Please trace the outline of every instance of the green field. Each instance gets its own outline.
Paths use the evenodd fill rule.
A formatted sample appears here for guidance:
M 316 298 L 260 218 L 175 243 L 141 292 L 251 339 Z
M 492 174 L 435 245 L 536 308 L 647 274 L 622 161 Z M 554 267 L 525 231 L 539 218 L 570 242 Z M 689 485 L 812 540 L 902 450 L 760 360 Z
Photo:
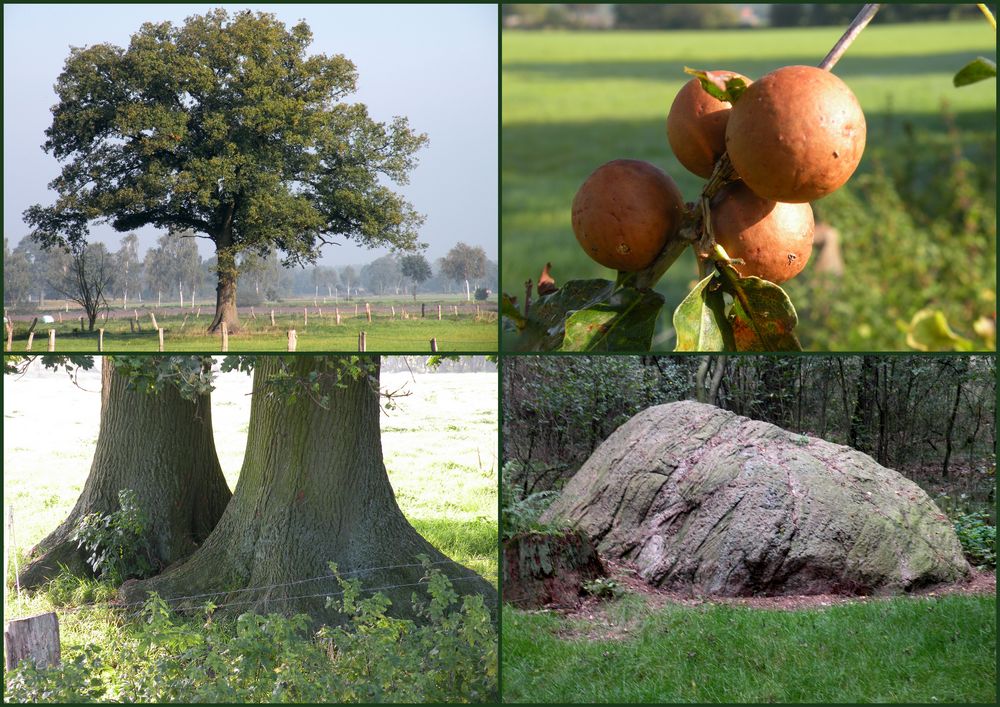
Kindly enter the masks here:
M 841 191 L 823 201 L 819 213 L 841 231 L 843 259 L 854 280 L 836 304 L 825 303 L 809 269 L 786 288 L 799 310 L 801 339 L 810 348 L 902 348 L 906 345 L 897 325 L 923 306 L 941 307 L 958 330 L 969 334 L 974 318 L 995 311 L 995 80 L 956 90 L 950 77 L 976 55 L 995 56 L 995 34 L 985 22 L 892 25 L 880 27 L 877 19 L 855 42 L 835 69 L 858 96 L 868 121 L 867 151 L 857 173 Z M 666 143 L 665 118 L 674 95 L 686 79 L 683 67 L 736 70 L 754 79 L 785 64 L 818 64 L 843 31 L 839 27 L 782 30 L 684 32 L 503 32 L 502 47 L 502 281 L 504 291 L 523 297 L 523 282 L 551 260 L 556 282 L 593 277 L 613 278 L 613 273 L 589 260 L 577 244 L 570 227 L 570 205 L 577 188 L 596 167 L 617 157 L 649 160 L 675 178 L 687 200 L 694 199 L 703 183 L 680 166 Z M 673 349 L 668 317 L 697 275 L 689 254 L 670 271 L 658 288 L 668 299 L 654 346 Z M 969 188 L 980 192 L 975 224 L 954 216 L 951 202 L 966 197 Z M 978 267 L 964 273 L 940 252 L 961 240 Z M 967 163 L 963 177 L 952 175 L 955 145 Z M 883 195 L 878 186 L 892 182 L 899 197 Z M 912 247 L 884 238 L 888 231 Z
M 270 325 L 270 308 L 265 305 L 254 308 L 255 318 L 248 308 L 240 308 L 241 331 L 229 336 L 229 351 L 287 351 L 289 330 L 296 330 L 297 351 L 358 351 L 358 332 L 366 333 L 366 350 L 370 352 L 430 352 L 430 339 L 435 338 L 439 351 L 490 352 L 497 348 L 496 302 L 481 303 L 477 314 L 477 304 L 455 299 L 427 301 L 424 319 L 420 317 L 420 301 L 372 299 L 372 322 L 367 321 L 364 302 L 340 303 L 341 325 L 336 324 L 337 305 L 331 303 L 314 306 L 311 300 L 303 306 L 308 308 L 308 323 L 302 308 L 294 313 L 275 313 L 275 326 Z M 99 349 L 97 328 L 104 328 L 104 352 L 158 351 L 159 341 L 148 309 L 139 309 L 138 329 L 126 318 L 98 319 L 94 332 L 80 332 L 79 311 L 71 309 L 58 321 L 59 312 L 50 312 L 58 320 L 53 324 L 37 323 L 32 351 L 46 351 L 49 329 L 56 329 L 56 352 L 95 352 Z M 182 314 L 175 305 L 172 314 L 153 311 L 158 325 L 164 329 L 164 352 L 202 352 L 221 351 L 221 335 L 206 333 L 214 308 L 206 306 Z M 24 351 L 27 344 L 29 321 L 17 321 L 11 350 Z M 402 319 L 402 307 L 407 309 L 408 318 Z M 437 316 L 440 303 L 441 319 Z
M 821 609 L 778 611 L 718 605 L 670 606 L 650 611 L 637 596 L 627 594 L 595 619 L 565 619 L 553 614 L 529 614 L 506 607 L 503 613 L 502 688 L 505 702 L 589 703 L 593 702 L 832 703 L 892 702 L 913 703 L 951 702 L 994 703 L 996 695 L 996 596 L 952 596 L 936 598 L 901 598 L 839 605 Z M 601 631 L 615 633 L 613 640 L 593 636 Z

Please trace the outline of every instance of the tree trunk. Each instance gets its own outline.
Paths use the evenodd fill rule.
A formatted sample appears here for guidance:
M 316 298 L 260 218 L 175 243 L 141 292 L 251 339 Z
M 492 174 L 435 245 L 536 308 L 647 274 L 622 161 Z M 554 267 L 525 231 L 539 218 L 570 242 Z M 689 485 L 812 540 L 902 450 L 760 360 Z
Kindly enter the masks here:
M 104 358 L 102 370 L 102 396 L 99 433 L 91 469 L 79 499 L 67 518 L 32 550 L 33 561 L 21 571 L 20 586 L 36 586 L 59 574 L 59 564 L 66 565 L 74 575 L 93 576 L 85 555 L 71 538 L 83 516 L 90 513 L 108 514 L 118 509 L 118 491 L 129 488 L 136 492 L 139 505 L 149 520 L 149 539 L 159 565 L 166 566 L 187 555 L 208 537 L 232 495 L 221 472 L 212 436 L 210 396 L 202 396 L 196 403 L 183 399 L 175 387 L 169 385 L 156 395 L 128 390 L 127 379 L 115 372 L 113 362 Z
M 233 210 L 230 206 L 229 212 L 225 219 L 225 224 L 216 241 L 215 255 L 218 262 L 216 270 L 218 281 L 215 287 L 215 316 L 207 327 L 210 332 L 218 331 L 224 321 L 231 335 L 240 330 L 240 315 L 236 308 L 236 281 L 239 275 L 239 271 L 236 266 L 236 253 L 233 246 L 232 216 Z
M 953 434 L 955 423 L 958 413 L 962 391 L 962 383 L 960 379 L 956 388 L 956 393 L 953 406 L 948 420 L 945 437 L 946 449 L 942 465 L 942 477 L 948 478 L 950 470 L 950 460 L 953 448 Z
M 339 383 L 331 378 L 326 357 L 299 356 L 287 363 L 290 373 L 301 381 L 318 372 L 320 389 L 313 395 L 328 397 L 325 410 L 312 395 L 301 395 L 289 403 L 283 395 L 274 395 L 271 380 L 282 368 L 282 361 L 273 357 L 259 357 L 255 371 L 248 438 L 244 462 L 234 496 L 213 534 L 191 557 L 156 578 L 124 584 L 120 593 L 128 602 L 141 601 L 152 591 L 166 598 L 220 591 L 212 600 L 221 610 L 288 613 L 307 612 L 319 621 L 339 622 L 344 618 L 325 606 L 325 595 L 338 595 L 339 587 L 330 573 L 329 562 L 336 562 L 340 574 L 361 580 L 363 589 L 379 589 L 392 600 L 391 614 L 412 617 L 411 595 L 419 589 L 425 572 L 417 556 L 425 554 L 439 571 L 454 579 L 454 590 L 460 594 L 482 593 L 492 611 L 497 593 L 490 584 L 464 567 L 450 561 L 413 530 L 398 507 L 383 462 L 379 423 L 378 362 L 373 359 L 375 385 L 369 377 L 342 376 Z M 197 608 L 205 600 L 195 599 L 189 603 L 173 602 L 177 608 Z

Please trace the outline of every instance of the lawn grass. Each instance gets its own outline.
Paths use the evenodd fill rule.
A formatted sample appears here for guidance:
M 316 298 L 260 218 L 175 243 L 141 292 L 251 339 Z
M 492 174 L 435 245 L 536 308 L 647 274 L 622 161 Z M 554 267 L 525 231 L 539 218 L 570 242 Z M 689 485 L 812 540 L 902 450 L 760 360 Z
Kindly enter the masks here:
M 754 79 L 785 64 L 817 64 L 840 35 L 842 27 L 748 31 L 604 32 L 504 32 L 502 39 L 502 264 L 502 290 L 518 296 L 526 279 L 537 277 L 544 263 L 551 262 L 557 283 L 595 277 L 614 279 L 614 273 L 590 260 L 575 242 L 570 223 L 570 206 L 577 189 L 596 167 L 615 158 L 643 159 L 658 165 L 675 179 L 686 199 L 694 200 L 703 182 L 680 166 L 666 142 L 665 118 L 673 97 L 687 79 L 683 67 L 736 70 Z M 916 149 L 905 141 L 915 139 L 922 158 L 931 160 L 946 140 L 947 127 L 940 110 L 946 101 L 974 161 L 995 168 L 995 82 L 990 81 L 956 90 L 950 82 L 954 72 L 977 55 L 995 57 L 995 35 L 985 22 L 935 23 L 879 26 L 877 19 L 856 41 L 835 69 L 857 95 L 868 121 L 868 142 L 858 175 L 875 173 L 879 160 L 899 151 Z M 697 276 L 693 257 L 687 252 L 656 287 L 667 299 L 653 346 L 672 349 L 671 313 Z M 895 330 L 896 322 L 889 316 L 872 324 Z M 844 233 L 844 248 L 849 248 L 850 233 Z M 850 181 L 842 190 L 861 189 Z M 828 208 L 825 218 L 838 224 Z M 797 280 L 812 277 L 808 268 Z M 992 292 L 995 281 L 981 286 Z M 813 346 L 826 347 L 821 337 Z
M 912 703 L 957 702 L 995 703 L 996 691 L 996 596 L 904 597 L 806 610 L 778 611 L 719 605 L 693 607 L 671 606 L 650 612 L 635 595 L 620 598 L 608 613 L 614 623 L 632 623 L 626 640 L 593 640 L 578 636 L 594 629 L 594 621 L 568 620 L 552 614 L 529 614 L 504 606 L 502 632 L 502 689 L 505 702 L 587 703 L 592 702 L 711 702 L 715 703 L 792 702 L 824 703 L 897 702 Z

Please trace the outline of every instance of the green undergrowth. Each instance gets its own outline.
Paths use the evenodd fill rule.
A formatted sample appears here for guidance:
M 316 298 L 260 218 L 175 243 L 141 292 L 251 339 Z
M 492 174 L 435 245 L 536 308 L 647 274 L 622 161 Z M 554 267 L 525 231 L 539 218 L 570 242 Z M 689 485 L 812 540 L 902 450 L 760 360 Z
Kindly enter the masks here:
M 5 702 L 362 702 L 481 702 L 497 700 L 497 639 L 490 613 L 479 596 L 459 598 L 446 576 L 429 569 L 426 594 L 413 599 L 420 623 L 386 617 L 388 602 L 381 594 L 367 595 L 358 580 L 341 581 L 342 596 L 327 603 L 350 618 L 346 625 L 310 631 L 309 617 L 245 614 L 233 619 L 214 620 L 210 611 L 192 619 L 178 616 L 158 597 L 149 598 L 138 621 L 124 621 L 112 609 L 97 609 L 101 620 L 87 622 L 92 627 L 103 625 L 116 636 L 91 635 L 89 640 L 64 640 L 61 666 L 40 670 L 28 661 L 5 674 Z
M 620 640 L 602 640 L 594 635 L 601 621 L 566 619 L 550 613 L 534 614 L 503 608 L 503 701 L 573 703 L 606 702 L 822 702 L 845 703 L 868 702 L 996 702 L 996 596 L 903 597 L 837 605 L 819 609 L 779 611 L 720 605 L 672 606 L 649 611 L 640 597 L 629 595 L 607 605 L 608 632 L 614 632 Z

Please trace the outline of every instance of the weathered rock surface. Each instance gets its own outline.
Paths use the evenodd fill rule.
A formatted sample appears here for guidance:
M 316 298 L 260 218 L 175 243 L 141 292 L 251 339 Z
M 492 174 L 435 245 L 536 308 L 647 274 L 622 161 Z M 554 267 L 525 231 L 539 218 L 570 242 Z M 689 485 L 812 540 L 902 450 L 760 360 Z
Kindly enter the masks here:
M 591 455 L 541 521 L 565 520 L 594 539 L 602 556 L 634 562 L 645 581 L 666 588 L 690 587 L 692 591 L 724 596 L 836 593 L 889 593 L 962 578 L 971 571 L 949 521 L 917 485 L 851 448 L 796 434 L 707 405 L 687 401 L 648 408 L 625 423 Z
M 578 604 L 583 593 L 583 585 L 586 581 L 605 576 L 606 572 L 589 538 L 575 530 L 560 534 L 540 533 L 525 533 L 509 539 L 504 543 L 502 596 L 504 601 L 519 608 L 537 608 L 546 607 L 569 608 Z

